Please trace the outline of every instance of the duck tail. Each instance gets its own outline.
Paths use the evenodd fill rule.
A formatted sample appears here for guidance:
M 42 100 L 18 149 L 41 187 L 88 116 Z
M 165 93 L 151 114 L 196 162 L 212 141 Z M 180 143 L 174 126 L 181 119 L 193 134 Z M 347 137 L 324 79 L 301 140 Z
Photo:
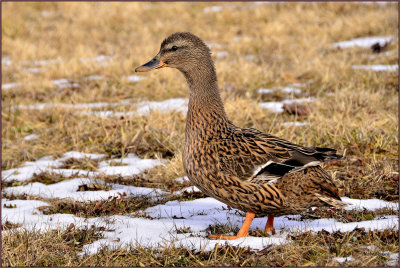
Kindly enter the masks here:
M 315 193 L 316 197 L 321 201 L 331 206 L 333 206 L 339 208 L 343 208 L 347 206 L 349 204 L 339 199 L 334 198 L 326 196 L 320 195 L 322 194 Z
M 342 160 L 344 156 L 336 154 L 336 150 L 334 149 L 328 148 L 314 147 L 314 148 L 317 152 L 315 155 L 316 157 L 323 161 L 329 161 Z

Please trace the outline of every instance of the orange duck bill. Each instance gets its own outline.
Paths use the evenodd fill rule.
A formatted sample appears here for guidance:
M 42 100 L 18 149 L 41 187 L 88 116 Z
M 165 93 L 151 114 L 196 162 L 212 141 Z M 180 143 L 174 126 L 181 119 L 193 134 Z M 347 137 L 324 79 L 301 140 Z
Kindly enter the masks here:
M 158 53 L 153 59 L 146 63 L 140 66 L 135 69 L 135 72 L 147 72 L 156 69 L 162 68 L 167 66 L 167 64 L 162 62 L 160 59 L 160 53 Z

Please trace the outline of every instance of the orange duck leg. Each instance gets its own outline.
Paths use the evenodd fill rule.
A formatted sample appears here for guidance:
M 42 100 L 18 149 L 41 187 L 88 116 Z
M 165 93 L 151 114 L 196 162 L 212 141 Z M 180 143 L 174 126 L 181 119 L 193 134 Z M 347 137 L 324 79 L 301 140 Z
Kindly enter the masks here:
M 273 227 L 274 217 L 274 216 L 269 215 L 267 221 L 264 232 L 271 234 L 275 234 L 275 231 Z
M 236 236 L 222 235 L 209 235 L 209 238 L 214 240 L 218 239 L 225 240 L 234 240 L 243 237 L 248 236 L 249 228 L 255 216 L 255 213 L 249 212 L 247 212 L 246 215 L 245 221 L 244 221 L 242 226 Z

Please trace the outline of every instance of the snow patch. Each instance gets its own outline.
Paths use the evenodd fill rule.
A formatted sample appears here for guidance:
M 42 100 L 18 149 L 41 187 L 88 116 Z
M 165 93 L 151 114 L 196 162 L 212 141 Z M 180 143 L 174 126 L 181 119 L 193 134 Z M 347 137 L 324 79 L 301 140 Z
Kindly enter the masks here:
M 88 154 L 73 152 L 74 151 L 65 153 L 63 158 L 55 160 L 51 157 L 47 156 L 41 158 L 33 162 L 32 161 L 28 161 L 22 164 L 20 167 L 6 170 L 2 170 L 2 180 L 7 181 L 25 181 L 31 179 L 35 174 L 39 174 L 46 171 L 48 172 L 52 172 L 67 176 L 67 175 L 71 176 L 72 175 L 79 176 L 83 174 L 89 175 L 96 175 L 96 173 L 91 172 L 83 170 L 65 169 L 56 169 L 64 163 L 62 162 L 70 158 L 80 158 L 87 157 L 93 159 L 98 159 L 106 156 L 102 154 Z
M 137 107 L 136 111 L 121 112 L 107 111 L 91 112 L 90 114 L 101 117 L 116 117 L 136 115 L 137 116 L 144 116 L 149 114 L 155 111 L 162 113 L 164 113 L 176 111 L 186 113 L 187 111 L 188 100 L 183 98 L 173 98 L 175 99 L 170 99 L 162 101 L 146 101 L 133 105 Z
M 226 51 L 220 51 L 216 52 L 216 57 L 219 58 L 224 58 L 228 56 L 230 54 Z
M 393 40 L 394 40 L 394 36 L 378 36 L 376 37 L 368 37 L 358 38 L 346 41 L 338 42 L 332 44 L 333 46 L 343 48 L 348 48 L 357 46 L 362 47 L 370 47 L 378 42 L 380 46 L 384 46 L 387 43 Z
M 261 94 L 271 94 L 275 92 L 275 89 L 261 88 L 259 90 L 258 88 L 258 93 Z
M 30 134 L 32 135 L 29 135 L 25 137 L 24 136 L 24 140 L 29 141 L 34 140 L 40 137 L 38 136 L 40 135 L 34 134 Z
M 50 204 L 41 201 L 31 200 L 12 200 L 2 199 L 2 204 L 9 205 L 16 205 L 16 208 L 7 208 L 1 207 L 2 221 L 3 223 L 7 221 L 17 224 L 24 225 L 16 229 L 22 229 L 44 231 L 51 229 L 65 228 L 72 223 L 77 227 L 90 227 L 91 225 L 107 227 L 107 223 L 97 218 L 83 218 L 77 217 L 71 214 L 60 214 L 44 215 L 40 210 L 36 209 L 41 206 L 49 206 Z M 6 234 L 8 231 L 4 231 Z
M 184 193 L 184 192 L 191 193 L 197 192 L 201 192 L 197 187 L 193 186 L 189 186 L 189 187 L 184 188 L 178 191 L 175 191 L 174 194 L 176 195 L 180 195 Z
M 188 177 L 187 176 L 183 177 L 177 178 L 174 180 L 182 184 L 185 182 L 189 182 L 190 181 Z
M 6 170 L 2 170 L 2 179 L 5 181 L 23 181 L 31 179 L 35 173 L 38 174 L 51 168 L 61 166 L 62 163 L 59 161 L 53 160 L 52 157 L 43 157 L 34 162 L 28 161 L 21 165 L 21 167 Z
M 2 84 L 1 86 L 2 90 L 6 90 L 16 87 L 21 86 L 21 83 L 17 82 L 12 82 L 14 83 L 10 83 Z
M 285 122 L 281 125 L 288 126 L 303 126 L 310 125 L 310 123 L 306 122 L 301 122 L 295 121 L 293 122 Z
M 65 153 L 63 158 L 59 159 L 62 161 L 66 160 L 70 158 L 80 159 L 85 158 L 96 159 L 100 159 L 106 157 L 106 155 L 105 154 L 101 154 L 85 153 L 75 151 L 71 151 Z
M 126 158 L 120 159 L 115 159 L 103 161 L 99 163 L 99 167 L 98 171 L 107 175 L 114 175 L 129 176 L 139 174 L 145 170 L 153 168 L 166 162 L 166 160 L 146 159 L 142 159 L 134 154 L 128 154 Z
M 353 64 L 352 69 L 359 69 L 375 71 L 385 71 L 394 72 L 398 70 L 398 65 L 354 65 Z
M 332 259 L 336 261 L 338 262 L 341 263 L 352 261 L 356 260 L 351 256 L 346 256 L 348 257 L 336 257 Z
M 290 94 L 299 94 L 303 91 L 301 89 L 293 87 L 285 87 L 281 89 L 282 92 Z
M 37 182 L 28 184 L 23 186 L 9 187 L 3 190 L 7 194 L 20 195 L 25 194 L 33 196 L 37 196 L 43 198 L 62 198 L 78 201 L 89 201 L 106 200 L 110 197 L 118 196 L 121 194 L 125 193 L 129 196 L 141 196 L 145 195 L 149 197 L 159 196 L 166 193 L 158 189 L 130 186 L 115 184 L 106 184 L 100 180 L 85 178 L 76 178 L 74 179 L 66 180 L 53 184 L 47 185 Z M 78 191 L 80 185 L 83 185 L 94 184 L 106 187 L 111 187 L 111 190 L 85 191 Z
M 284 93 L 289 94 L 300 94 L 302 93 L 302 89 L 296 87 L 300 87 L 305 85 L 304 84 L 296 83 L 295 83 L 290 86 L 285 87 L 278 89 L 280 88 L 262 88 L 258 89 L 258 93 L 261 94 L 271 94 L 278 90 L 279 90 Z
M 219 12 L 221 12 L 223 8 L 222 6 L 213 6 L 209 7 L 205 7 L 203 10 L 204 13 Z
M 304 102 L 310 102 L 315 101 L 315 98 L 311 97 L 307 97 L 309 98 L 293 99 L 288 99 L 278 102 L 272 101 L 274 102 L 263 102 L 259 103 L 259 106 L 264 109 L 268 109 L 272 112 L 277 113 L 281 113 L 284 111 L 283 106 L 284 104 L 288 104 Z
M 39 68 L 33 67 L 35 68 L 24 68 L 21 70 L 31 73 L 38 73 L 42 70 Z
M 71 79 L 66 79 L 65 78 L 61 79 L 53 80 L 52 83 L 59 88 L 63 88 L 76 87 L 80 87 L 80 84 L 72 81 Z
M 378 199 L 366 199 L 368 200 L 360 199 L 352 199 L 345 197 L 341 197 L 342 201 L 347 203 L 350 204 L 345 207 L 346 210 L 361 210 L 365 209 L 374 210 L 385 208 L 389 208 L 391 209 L 398 210 L 399 208 L 399 204 Z
M 388 228 L 398 228 L 398 216 L 384 216 L 371 221 L 344 223 L 339 222 L 334 219 L 322 219 L 298 221 L 299 215 L 289 215 L 275 218 L 275 227 L 277 234 L 269 237 L 246 237 L 231 241 L 227 240 L 209 240 L 206 235 L 207 226 L 217 223 L 235 227 L 241 227 L 244 218 L 235 210 L 228 210 L 225 204 L 209 197 L 185 202 L 171 201 L 164 204 L 151 207 L 142 212 L 154 219 L 136 218 L 131 215 L 90 218 L 86 219 L 64 214 L 43 215 L 36 207 L 49 204 L 40 201 L 24 200 L 1 200 L 6 205 L 14 205 L 18 208 L 2 208 L 3 223 L 7 220 L 13 223 L 24 224 L 23 228 L 44 230 L 50 228 L 54 229 L 74 223 L 77 228 L 92 225 L 103 226 L 116 231 L 103 231 L 104 238 L 84 246 L 82 254 L 96 254 L 101 247 L 106 246 L 113 248 L 134 245 L 157 247 L 172 244 L 190 249 L 207 251 L 213 250 L 216 244 L 222 245 L 226 244 L 260 250 L 269 245 L 277 245 L 291 242 L 284 237 L 293 232 L 301 232 L 308 231 L 317 232 L 323 229 L 329 232 L 340 231 L 346 232 L 362 227 L 368 230 L 382 230 Z M 80 179 L 76 179 L 53 185 L 53 189 L 58 194 L 63 194 L 67 197 L 76 196 L 76 184 L 84 182 L 90 182 Z M 113 190 L 127 191 L 131 189 L 133 194 L 144 193 L 136 190 L 141 187 L 124 186 L 113 184 Z M 255 218 L 249 229 L 264 228 L 266 218 Z M 183 228 L 189 229 L 189 233 L 180 234 L 176 231 Z M 365 204 L 371 209 L 377 207 L 365 199 Z M 142 188 L 143 191 L 154 191 L 154 189 Z M 89 196 L 96 193 L 85 192 Z M 348 198 L 344 199 L 348 202 L 353 202 Z M 36 186 L 43 189 L 43 184 Z M 97 198 L 84 196 L 86 199 Z
M 183 98 L 173 98 L 175 99 L 170 99 L 163 101 L 158 102 L 156 101 L 152 101 L 144 102 L 137 104 L 138 108 L 136 112 L 140 115 L 145 115 L 149 114 L 153 110 L 164 113 L 172 111 L 178 111 L 186 113 L 187 111 L 188 100 Z
M 9 56 L 3 56 L 1 61 L 2 65 L 10 65 L 12 64 L 11 57 Z
M 19 105 L 13 106 L 10 108 L 15 109 L 21 109 L 38 110 L 57 107 L 58 108 L 72 109 L 99 108 L 107 107 L 112 106 L 112 107 L 117 106 L 121 106 L 130 104 L 132 101 L 132 99 L 126 99 L 119 102 L 113 102 L 115 103 L 110 102 L 86 103 L 69 104 L 61 103 L 41 103 L 30 105 Z
M 122 78 L 130 82 L 138 82 L 142 80 L 147 79 L 145 77 L 136 75 L 132 75 L 128 76 L 125 76 Z
M 92 76 L 88 76 L 87 79 L 93 81 L 105 79 L 105 77 L 100 75 L 90 75 Z
M 381 255 L 387 256 L 391 259 L 385 263 L 386 265 L 391 266 L 398 266 L 399 260 L 398 261 L 399 257 L 399 253 L 397 252 L 398 253 L 393 253 L 389 251 L 383 251 L 385 252 L 381 252 Z

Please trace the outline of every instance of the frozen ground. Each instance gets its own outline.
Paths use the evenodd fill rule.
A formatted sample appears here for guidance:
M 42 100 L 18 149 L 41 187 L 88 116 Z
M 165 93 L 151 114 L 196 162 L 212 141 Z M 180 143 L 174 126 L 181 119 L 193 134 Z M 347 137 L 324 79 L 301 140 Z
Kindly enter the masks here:
M 369 221 L 343 223 L 333 219 L 301 220 L 299 215 L 282 216 L 275 219 L 276 234 L 269 237 L 247 237 L 232 241 L 218 240 L 208 240 L 206 230 L 208 226 L 218 223 L 236 227 L 241 227 L 243 217 L 234 209 L 228 210 L 226 205 L 212 198 L 208 197 L 189 201 L 173 201 L 147 208 L 142 212 L 143 218 L 131 214 L 89 218 L 78 217 L 73 215 L 60 213 L 51 215 L 45 215 L 36 208 L 50 205 L 45 202 L 33 200 L 12 200 L 2 199 L 2 222 L 20 224 L 22 228 L 41 230 L 53 229 L 68 226 L 72 223 L 77 227 L 102 226 L 107 229 L 103 232 L 104 238 L 85 246 L 82 253 L 95 254 L 102 246 L 114 247 L 134 245 L 139 244 L 143 246 L 154 247 L 171 244 L 197 250 L 212 250 L 216 244 L 227 244 L 251 248 L 255 250 L 260 250 L 271 244 L 276 245 L 290 242 L 286 240 L 287 234 L 294 232 L 303 232 L 308 231 L 317 232 L 323 229 L 329 232 L 338 231 L 347 232 L 362 227 L 368 230 L 380 230 L 390 228 L 398 228 L 398 216 L 381 216 Z M 115 167 L 129 167 L 133 170 L 129 172 L 137 174 L 162 162 L 150 159 L 141 159 L 134 155 L 129 155 L 123 159 L 103 160 L 99 169 L 91 174 L 81 174 L 80 178 L 72 177 L 57 183 L 47 185 L 37 182 L 29 183 L 25 185 L 5 188 L 4 193 L 18 195 L 25 194 L 42 198 L 63 198 L 83 202 L 107 199 L 125 193 L 132 197 L 139 196 L 158 199 L 170 194 L 159 189 L 129 186 L 110 183 L 106 184 L 93 178 L 94 174 L 112 171 L 112 174 L 128 175 L 124 171 L 111 169 Z M 75 152 L 67 152 L 62 158 L 54 160 L 50 157 L 45 157 L 35 162 L 27 162 L 17 169 L 3 171 L 3 180 L 23 181 L 29 179 L 35 173 L 47 168 L 57 172 L 57 167 L 65 160 L 71 158 L 81 159 L 85 157 L 95 159 L 104 159 L 104 155 Z M 375 199 L 366 200 L 343 198 L 349 205 L 347 209 L 361 210 L 365 209 L 374 210 L 386 207 L 398 209 L 398 204 Z M 94 184 L 107 186 L 107 190 L 93 191 L 78 191 L 81 184 Z M 250 229 L 263 228 L 266 222 L 266 218 L 255 218 Z M 178 195 L 185 191 L 200 191 L 195 187 L 190 186 L 173 194 Z M 184 177 L 175 179 L 182 183 L 188 180 Z M 120 163 L 128 166 L 114 166 Z M 179 230 L 186 230 L 185 234 Z M 71 175 L 75 170 L 70 171 Z

